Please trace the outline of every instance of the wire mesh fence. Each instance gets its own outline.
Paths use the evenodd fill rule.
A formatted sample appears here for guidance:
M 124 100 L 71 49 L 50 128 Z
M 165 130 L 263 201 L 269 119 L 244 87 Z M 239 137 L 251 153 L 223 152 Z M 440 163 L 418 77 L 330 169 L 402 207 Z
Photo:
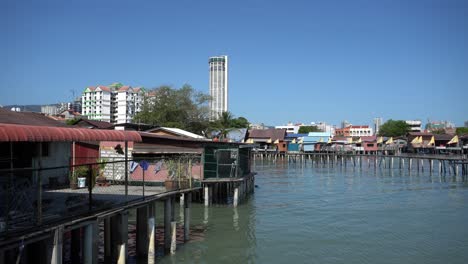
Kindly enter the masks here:
M 154 159 L 135 159 L 127 161 L 115 158 L 77 158 L 72 162 L 61 166 L 42 168 L 24 168 L 4 169 L 0 170 L 0 235 L 7 235 L 14 232 L 39 226 L 66 218 L 89 214 L 101 210 L 108 209 L 153 195 L 177 189 L 184 189 L 200 185 L 200 180 L 202 176 L 202 168 L 200 156 L 183 155 Z

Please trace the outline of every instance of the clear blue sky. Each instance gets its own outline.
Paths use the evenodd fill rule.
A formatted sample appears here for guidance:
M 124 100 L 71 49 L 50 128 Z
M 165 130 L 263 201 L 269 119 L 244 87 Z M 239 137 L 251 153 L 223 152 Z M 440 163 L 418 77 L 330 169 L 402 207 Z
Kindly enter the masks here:
M 266 0 L 244 1 L 136 1 L 72 0 L 42 1 L 2 0 L 0 6 L 0 104 L 44 104 L 71 100 L 73 90 L 79 95 L 87 86 L 117 82 L 150 88 L 165 84 L 179 87 L 187 82 L 198 90 L 208 93 L 208 56 L 227 54 L 230 58 L 230 111 L 251 121 L 275 125 L 293 122 L 325 121 L 337 125 L 345 119 L 355 124 L 370 124 L 373 117 L 400 119 L 449 120 L 461 126 L 468 116 L 468 1 L 444 0 L 324 1 L 274 1 Z

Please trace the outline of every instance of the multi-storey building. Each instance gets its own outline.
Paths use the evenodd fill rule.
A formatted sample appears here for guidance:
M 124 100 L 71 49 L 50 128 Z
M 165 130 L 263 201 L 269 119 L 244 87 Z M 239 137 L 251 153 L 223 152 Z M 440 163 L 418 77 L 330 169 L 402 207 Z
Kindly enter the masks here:
M 210 104 L 210 120 L 216 120 L 220 116 L 222 112 L 228 111 L 228 56 L 217 56 L 215 57 L 209 57 L 209 87 L 211 99 Z
M 133 116 L 141 110 L 144 97 L 144 89 L 140 87 L 133 88 L 129 86 L 123 86 L 117 90 L 114 94 L 116 99 L 113 105 L 114 112 L 113 118 L 116 123 L 128 123 L 132 122 Z
M 383 123 L 383 119 L 380 117 L 376 117 L 378 118 L 374 118 L 374 131 L 376 135 L 378 134 L 380 127 Z
M 422 124 L 421 120 L 407 120 L 405 121 L 409 126 L 410 132 L 421 132 L 422 128 Z
M 275 126 L 275 129 L 285 129 L 287 134 L 297 134 L 299 130 L 300 126 L 304 125 L 302 124 L 298 124 L 288 123 L 287 125 L 279 126 Z
M 358 126 L 351 125 L 349 126 L 344 128 L 338 129 L 335 130 L 335 135 L 337 136 L 352 137 L 371 136 L 373 135 L 373 130 L 368 125 Z
M 98 86 L 96 87 L 89 87 L 85 89 L 82 95 L 82 115 L 92 120 L 97 120 L 102 121 L 111 122 L 111 89 L 106 86 Z
M 142 88 L 133 88 L 129 86 L 115 87 L 110 88 L 106 86 L 99 86 L 95 87 L 89 87 L 84 90 L 82 97 L 82 115 L 89 119 L 109 122 L 114 123 L 128 123 L 132 121 L 134 115 L 140 111 L 144 96 L 145 90 Z

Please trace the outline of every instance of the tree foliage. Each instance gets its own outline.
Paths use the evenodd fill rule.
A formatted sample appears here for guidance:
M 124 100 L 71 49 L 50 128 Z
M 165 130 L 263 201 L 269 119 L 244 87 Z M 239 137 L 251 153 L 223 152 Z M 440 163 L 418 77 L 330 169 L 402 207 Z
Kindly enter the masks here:
M 168 86 L 163 86 L 155 88 L 149 91 L 149 95 L 144 100 L 141 111 L 132 119 L 136 122 L 145 123 L 149 124 L 183 129 L 198 134 L 205 134 L 209 128 L 210 124 L 208 119 L 209 109 L 207 104 L 210 98 L 210 96 L 194 90 L 190 85 L 185 85 L 178 90 Z
M 299 129 L 298 133 L 301 134 L 306 134 L 310 132 L 324 132 L 316 126 L 301 126 Z
M 219 118 L 211 123 L 211 127 L 215 130 L 217 130 L 219 133 L 220 138 L 226 138 L 227 134 L 234 129 L 239 128 L 248 128 L 249 124 L 248 120 L 244 117 L 234 118 L 234 115 L 230 112 L 223 112 Z
M 391 119 L 386 122 L 380 126 L 379 131 L 379 136 L 392 137 L 404 136 L 405 134 L 409 132 L 409 126 L 405 121 L 401 120 L 393 120 Z
M 468 134 L 468 127 L 457 127 L 456 130 L 456 134 L 459 135 L 463 135 Z

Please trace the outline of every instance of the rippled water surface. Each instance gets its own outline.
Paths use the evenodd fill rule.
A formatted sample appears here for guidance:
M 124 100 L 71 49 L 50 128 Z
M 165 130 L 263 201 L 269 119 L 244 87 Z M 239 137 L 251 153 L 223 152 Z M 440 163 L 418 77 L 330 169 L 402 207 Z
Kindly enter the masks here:
M 468 184 L 458 177 L 448 176 L 442 177 L 437 174 L 421 173 L 395 170 L 367 168 L 362 169 L 318 168 L 307 165 L 282 162 L 274 163 L 257 161 L 254 169 L 257 173 L 255 194 L 246 202 L 235 208 L 224 206 L 206 208 L 196 203 L 192 211 L 192 224 L 202 231 L 190 242 L 180 246 L 175 256 L 164 257 L 161 263 L 439 263 L 468 263 Z

